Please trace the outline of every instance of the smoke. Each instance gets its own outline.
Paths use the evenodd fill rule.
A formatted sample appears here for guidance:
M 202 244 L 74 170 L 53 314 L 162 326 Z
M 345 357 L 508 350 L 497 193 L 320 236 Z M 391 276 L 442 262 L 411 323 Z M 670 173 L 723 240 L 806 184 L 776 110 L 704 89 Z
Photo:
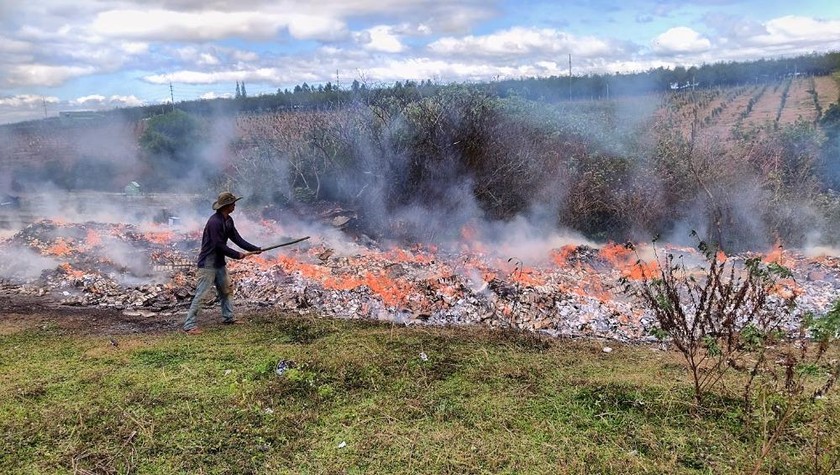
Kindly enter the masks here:
M 147 250 L 141 247 L 132 245 L 112 236 L 105 236 L 102 240 L 102 244 L 96 256 L 105 260 L 113 267 L 109 275 L 121 284 L 126 286 L 143 284 L 158 281 L 162 282 L 166 279 L 161 275 L 156 275 L 151 272 L 150 261 Z
M 53 119 L 38 123 L 4 126 L 3 131 L 4 147 L 0 154 L 0 165 L 3 169 L 3 179 L 0 183 L 0 193 L 32 193 L 46 183 L 65 190 L 83 190 L 118 191 L 138 173 L 138 160 L 135 124 L 115 116 L 108 119 L 92 119 L 88 122 L 76 122 Z
M 546 264 L 552 250 L 558 249 L 568 245 L 577 246 L 583 245 L 595 248 L 599 245 L 570 230 L 559 230 L 548 223 L 530 219 L 526 216 L 519 216 L 507 222 L 495 222 L 487 223 L 481 233 L 481 242 L 487 245 L 489 253 L 501 259 L 511 259 L 519 261 L 527 265 L 535 265 Z
M 734 249 L 765 248 L 780 238 L 773 232 L 781 227 L 801 228 L 800 237 L 785 235 L 791 242 L 812 243 L 815 229 L 824 229 L 817 210 L 808 200 L 769 194 L 765 178 L 737 163 L 740 157 L 723 136 L 697 141 L 688 156 L 683 149 L 663 150 L 664 138 L 653 124 L 668 125 L 659 97 L 599 97 L 554 104 L 549 96 L 544 103 L 513 98 L 502 100 L 470 88 L 453 89 L 407 101 L 357 103 L 337 111 L 307 111 L 236 118 L 222 113 L 183 122 L 193 128 L 175 150 L 144 141 L 153 121 L 121 121 L 93 126 L 64 126 L 55 134 L 24 128 L 11 133 L 12 151 L 1 152 L 12 165 L 0 181 L 0 192 L 21 194 L 31 219 L 37 216 L 66 220 L 165 225 L 201 230 L 217 193 L 227 190 L 245 196 L 235 217 L 240 227 L 262 245 L 278 240 L 259 224 L 262 219 L 276 220 L 287 237 L 321 236 L 325 245 L 355 251 L 354 241 L 369 236 L 386 246 L 417 242 L 456 248 L 481 242 L 499 256 L 531 263 L 545 258 L 551 248 L 573 243 L 595 246 L 609 240 L 647 240 L 660 233 L 677 244 L 691 244 L 690 231 Z M 353 216 L 345 232 L 321 223 L 338 214 Z M 114 262 L 131 268 L 128 256 L 114 255 Z M 704 175 L 699 179 L 686 168 L 686 160 Z M 12 160 L 25 152 L 41 160 Z M 27 220 L 5 221 L 13 229 Z M 325 206 L 336 207 L 333 214 L 323 213 Z
M 30 281 L 38 278 L 44 271 L 55 269 L 60 262 L 53 258 L 43 256 L 27 248 L 5 249 L 0 248 L 0 278 L 26 281 Z

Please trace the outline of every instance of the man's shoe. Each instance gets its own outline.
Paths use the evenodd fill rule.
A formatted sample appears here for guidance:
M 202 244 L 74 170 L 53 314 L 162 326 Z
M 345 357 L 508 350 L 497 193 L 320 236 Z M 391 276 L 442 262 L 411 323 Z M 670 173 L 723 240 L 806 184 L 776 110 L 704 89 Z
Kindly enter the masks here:
M 195 327 L 193 328 L 188 330 L 184 330 L 184 334 L 185 333 L 188 335 L 197 335 L 203 333 L 203 331 L 197 327 Z
M 232 320 L 230 321 L 223 321 L 222 323 L 225 325 L 239 325 L 245 323 L 239 320 Z

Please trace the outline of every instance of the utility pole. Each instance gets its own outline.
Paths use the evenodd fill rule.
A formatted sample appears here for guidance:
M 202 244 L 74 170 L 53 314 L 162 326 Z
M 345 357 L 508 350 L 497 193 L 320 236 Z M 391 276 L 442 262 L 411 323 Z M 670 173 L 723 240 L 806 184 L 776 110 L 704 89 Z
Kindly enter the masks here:
M 44 117 L 46 120 L 47 116 L 47 108 L 45 98 L 42 98 L 43 105 L 44 111 Z
M 569 54 L 569 100 L 571 103 L 572 97 L 572 63 L 571 54 Z
M 171 82 L 171 80 L 169 84 L 170 89 L 170 93 L 172 108 L 173 113 L 175 110 L 174 96 L 173 87 Z

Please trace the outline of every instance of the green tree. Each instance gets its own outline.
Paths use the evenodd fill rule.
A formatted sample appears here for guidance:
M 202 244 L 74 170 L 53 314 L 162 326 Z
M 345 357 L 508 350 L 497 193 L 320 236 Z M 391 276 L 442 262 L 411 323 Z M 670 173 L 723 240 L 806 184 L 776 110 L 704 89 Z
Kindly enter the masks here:
M 165 186 L 174 181 L 184 177 L 197 166 L 201 151 L 208 138 L 207 128 L 204 122 L 196 117 L 177 109 L 173 111 L 155 116 L 149 119 L 145 130 L 140 137 L 139 143 L 145 153 L 144 157 L 150 168 L 151 183 L 155 183 L 159 186 Z

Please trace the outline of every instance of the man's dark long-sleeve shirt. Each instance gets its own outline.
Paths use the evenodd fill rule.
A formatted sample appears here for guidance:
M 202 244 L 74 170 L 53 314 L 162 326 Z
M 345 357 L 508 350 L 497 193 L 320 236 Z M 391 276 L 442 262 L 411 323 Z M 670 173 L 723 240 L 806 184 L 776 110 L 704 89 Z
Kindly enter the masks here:
M 220 212 L 215 212 L 208 220 L 203 232 L 201 248 L 198 259 L 198 267 L 209 267 L 220 268 L 226 265 L 225 256 L 235 259 L 240 259 L 244 257 L 241 253 L 227 246 L 228 238 L 241 248 L 247 251 L 256 251 L 261 248 L 248 242 L 241 237 L 235 228 L 233 220 L 230 216 L 226 217 Z

